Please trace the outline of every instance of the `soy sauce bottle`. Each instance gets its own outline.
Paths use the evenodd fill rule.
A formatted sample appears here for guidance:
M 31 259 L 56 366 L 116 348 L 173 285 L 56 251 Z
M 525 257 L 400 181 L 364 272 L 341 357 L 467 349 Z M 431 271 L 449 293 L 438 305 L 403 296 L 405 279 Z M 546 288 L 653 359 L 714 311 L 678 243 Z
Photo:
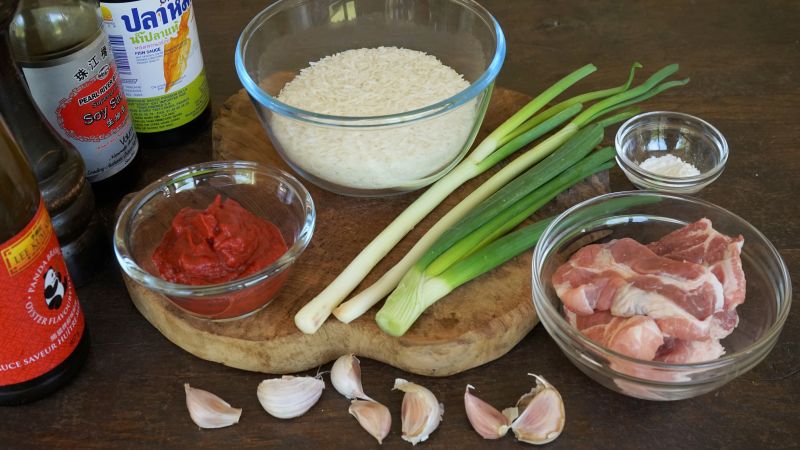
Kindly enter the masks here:
M 30 402 L 53 392 L 72 379 L 78 372 L 87 355 L 89 342 L 85 329 L 84 318 L 72 280 L 67 270 L 58 241 L 32 171 L 25 157 L 11 136 L 4 120 L 0 116 L 0 287 L 0 396 L 0 406 Z
M 120 180 L 137 155 L 139 146 L 120 81 L 119 70 L 115 64 L 109 46 L 108 39 L 100 22 L 99 9 L 94 0 L 20 0 L 9 29 L 10 40 L 16 61 L 20 67 L 36 105 L 54 129 L 80 152 L 86 167 L 86 178 L 92 183 L 108 180 Z
M 124 90 L 128 100 L 135 129 L 142 145 L 148 147 L 162 147 L 181 143 L 193 139 L 208 126 L 211 115 L 210 98 L 195 18 L 195 12 L 191 0 L 100 0 L 104 28 L 109 36 L 112 52 L 117 63 Z

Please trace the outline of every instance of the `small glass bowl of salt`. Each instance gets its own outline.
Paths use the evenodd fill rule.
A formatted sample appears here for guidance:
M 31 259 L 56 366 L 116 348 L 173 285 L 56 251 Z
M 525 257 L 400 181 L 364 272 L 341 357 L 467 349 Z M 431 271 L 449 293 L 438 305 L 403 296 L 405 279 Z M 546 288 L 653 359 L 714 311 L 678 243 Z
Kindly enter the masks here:
M 656 111 L 635 116 L 624 123 L 617 132 L 615 142 L 617 163 L 631 182 L 640 189 L 687 194 L 696 193 L 720 176 L 728 159 L 728 145 L 722 134 L 708 122 L 690 115 L 676 112 Z

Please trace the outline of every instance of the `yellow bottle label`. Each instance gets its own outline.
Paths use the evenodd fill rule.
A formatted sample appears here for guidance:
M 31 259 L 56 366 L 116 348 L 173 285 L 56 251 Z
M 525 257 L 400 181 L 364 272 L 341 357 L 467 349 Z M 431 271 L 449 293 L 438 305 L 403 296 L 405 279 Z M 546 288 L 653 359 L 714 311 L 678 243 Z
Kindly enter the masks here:
M 112 52 L 117 63 L 124 90 L 129 102 L 131 116 L 137 132 L 158 132 L 172 129 L 189 122 L 201 114 L 208 107 L 209 93 L 192 4 L 190 0 L 141 0 L 127 3 L 100 3 L 105 28 L 109 36 Z
M 26 268 L 32 263 L 37 260 L 48 244 L 53 233 L 52 225 L 47 214 L 41 209 L 34 219 L 22 233 L 1 247 L 2 260 L 9 276 L 14 276 Z

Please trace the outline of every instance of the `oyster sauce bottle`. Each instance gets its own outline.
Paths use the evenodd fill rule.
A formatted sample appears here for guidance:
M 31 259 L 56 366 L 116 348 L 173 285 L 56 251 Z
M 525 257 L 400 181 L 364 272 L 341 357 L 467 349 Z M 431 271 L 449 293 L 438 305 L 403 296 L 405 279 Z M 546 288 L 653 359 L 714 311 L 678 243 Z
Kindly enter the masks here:
M 58 241 L 32 171 L 0 115 L 0 287 L 0 396 L 0 405 L 10 405 L 30 402 L 49 394 L 66 384 L 77 374 L 88 353 L 89 341 L 85 328 L 84 318 L 72 280 L 67 270 Z

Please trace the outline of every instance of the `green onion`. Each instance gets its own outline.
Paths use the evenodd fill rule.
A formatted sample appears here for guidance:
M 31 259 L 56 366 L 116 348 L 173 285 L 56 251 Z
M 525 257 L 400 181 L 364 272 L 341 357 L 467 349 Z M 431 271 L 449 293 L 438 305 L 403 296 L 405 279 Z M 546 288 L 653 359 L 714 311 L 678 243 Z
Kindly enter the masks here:
M 295 323 L 302 332 L 314 333 L 333 310 L 364 278 L 375 265 L 421 220 L 461 184 L 487 170 L 509 154 L 528 143 L 523 141 L 537 139 L 541 130 L 568 116 L 577 112 L 576 105 L 569 105 L 545 119 L 538 119 L 538 124 L 512 138 L 506 138 L 529 120 L 533 114 L 568 87 L 595 70 L 594 66 L 587 65 L 564 78 L 537 97 L 493 132 L 459 165 L 433 185 L 405 210 L 362 251 L 329 286 L 302 308 L 295 317 Z M 393 267 L 391 276 L 379 281 L 379 286 L 349 305 L 342 305 L 337 312 L 337 317 L 347 323 L 367 310 L 396 285 L 397 281 L 438 236 L 473 208 L 518 175 L 551 153 L 595 118 L 644 98 L 653 89 L 666 89 L 658 84 L 679 69 L 676 64 L 659 71 L 638 87 L 613 94 L 582 112 L 560 130 L 507 165 L 467 197 L 437 223 L 399 264 L 396 271 Z M 685 84 L 687 79 L 669 86 Z M 538 128 L 536 133 L 527 133 Z M 524 139 L 517 139 L 524 134 Z
M 381 259 L 418 223 L 449 195 L 462 184 L 489 169 L 492 166 L 479 164 L 500 147 L 499 141 L 573 84 L 595 71 L 596 67 L 589 64 L 566 76 L 540 94 L 502 124 L 477 146 L 469 156 L 446 175 L 433 184 L 363 249 L 338 277 L 319 294 L 305 305 L 295 316 L 295 324 L 304 333 L 315 333 L 333 310 L 364 278 Z M 559 126 L 551 120 L 550 125 Z
M 597 70 L 594 65 L 588 64 L 566 76 L 540 94 L 508 119 L 484 139 L 469 156 L 468 159 L 475 163 L 479 163 L 498 149 L 503 138 L 513 132 L 529 118 L 548 103 L 572 85 Z
M 440 274 L 426 280 L 420 290 L 420 295 L 426 297 L 431 304 L 444 297 L 458 287 L 488 272 L 536 245 L 545 229 L 552 222 L 553 218 L 549 218 L 526 226 L 497 239 L 457 262 Z M 606 215 L 638 205 L 660 202 L 660 198 L 654 197 L 625 197 L 608 200 L 601 205 L 595 205 L 586 209 L 570 218 L 582 222 L 587 217 L 594 217 Z
M 493 240 L 511 230 L 562 191 L 596 171 L 596 167 L 602 166 L 613 167 L 613 163 L 609 165 L 604 164 L 614 159 L 615 153 L 613 148 L 607 147 L 588 156 L 570 170 L 561 174 L 540 189 L 532 190 L 518 201 L 508 206 L 501 204 L 495 206 L 491 205 L 480 213 L 485 217 L 490 217 L 488 221 L 481 219 L 475 220 L 471 225 L 473 231 L 454 242 L 452 238 L 465 234 L 461 229 L 451 235 L 449 232 L 442 236 L 418 263 L 421 267 L 431 258 L 435 257 L 424 270 L 431 276 L 442 272 L 455 262 L 472 252 L 475 247 L 487 240 Z M 513 192 L 519 188 L 510 184 L 497 194 L 507 194 L 513 198 Z M 527 186 L 523 185 L 521 189 L 526 190 Z M 563 168 L 573 166 L 564 164 Z M 464 219 L 461 223 L 470 222 Z M 453 232 L 459 228 L 454 226 Z
M 419 290 L 419 296 L 426 298 L 425 302 L 432 304 L 447 295 L 458 287 L 486 273 L 536 245 L 541 235 L 553 219 L 549 218 L 524 227 L 498 239 L 459 261 L 442 273 L 427 279 Z
M 511 207 L 521 199 L 557 176 L 567 168 L 572 166 L 583 159 L 603 138 L 603 129 L 598 125 L 593 125 L 581 131 L 550 156 L 509 183 L 470 212 L 454 226 L 444 233 L 415 265 L 425 267 L 432 263 L 432 260 L 490 220 L 494 220 L 497 213 Z
M 551 223 L 552 217 L 521 228 L 494 241 L 463 259 L 457 262 L 445 271 L 435 277 L 445 281 L 451 291 L 457 287 L 499 266 L 522 253 L 522 252 L 535 246 L 544 230 Z
M 630 70 L 628 78 L 624 84 L 616 87 L 582 94 L 564 101 L 553 106 L 523 123 L 518 129 L 506 136 L 507 141 L 513 139 L 547 119 L 572 106 L 578 104 L 584 104 L 591 101 L 600 99 L 624 92 L 629 88 L 633 80 L 636 69 L 643 67 L 639 62 L 633 64 Z
M 658 84 L 678 69 L 678 65 L 670 65 L 653 74 L 645 83 L 629 91 L 618 92 L 619 88 L 614 88 L 600 92 L 614 94 L 603 102 L 593 105 L 588 116 L 582 114 L 581 121 L 577 117 L 560 131 L 520 156 L 480 186 L 446 214 L 418 241 L 406 255 L 377 281 L 337 308 L 334 313 L 340 321 L 348 323 L 363 314 L 391 292 L 414 264 L 438 238 L 442 234 L 467 214 L 470 210 L 523 171 L 549 154 L 578 131 L 585 121 L 648 98 L 648 92 L 653 91 L 661 92 L 669 88 L 685 84 L 688 80 Z M 483 163 L 488 165 L 491 159 L 487 157 Z M 638 65 L 636 63 L 631 70 L 631 76 Z M 617 120 L 620 116 L 614 116 L 610 121 Z M 605 120 L 603 126 L 611 122 Z M 371 270 L 374 265 L 364 270 Z M 629 82 L 622 86 L 627 88 Z
M 482 216 L 491 218 L 471 233 L 451 245 L 441 243 L 451 241 L 452 236 L 443 236 L 403 278 L 376 315 L 376 321 L 381 329 L 388 334 L 395 336 L 402 336 L 426 309 L 445 294 L 440 288 L 429 292 L 423 288 L 469 254 L 469 250 L 502 227 L 513 227 L 517 225 L 562 192 L 591 174 L 613 167 L 613 160 L 615 153 L 612 148 L 606 148 L 588 156 L 576 164 L 563 170 L 560 174 L 540 187 L 509 206 L 498 205 L 493 209 L 486 209 Z M 440 281 L 433 281 L 433 286 L 441 286 Z M 499 255 L 509 259 L 514 255 Z M 453 237 L 462 233 L 453 231 Z M 446 251 L 441 250 L 446 245 Z

